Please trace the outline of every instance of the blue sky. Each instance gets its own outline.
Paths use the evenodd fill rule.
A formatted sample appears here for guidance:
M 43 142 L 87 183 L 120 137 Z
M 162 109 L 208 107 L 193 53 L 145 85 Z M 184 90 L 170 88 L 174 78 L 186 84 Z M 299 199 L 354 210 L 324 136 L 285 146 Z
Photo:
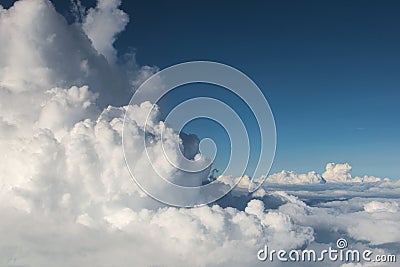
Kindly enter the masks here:
M 349 162 L 353 165 L 355 174 L 370 174 L 400 178 L 400 104 L 400 16 L 400 4 L 395 2 L 359 1 L 334 1 L 329 3 L 325 1 L 270 1 L 263 5 L 255 4 L 221 2 L 217 5 L 211 2 L 202 2 L 194 5 L 181 2 L 177 4 L 125 5 L 126 11 L 132 15 L 132 22 L 127 29 L 133 33 L 122 35 L 118 44 L 121 48 L 130 42 L 137 50 L 137 56 L 140 63 L 153 64 L 162 68 L 179 62 L 197 59 L 214 60 L 231 65 L 243 71 L 257 83 L 269 101 L 275 116 L 278 135 L 277 152 L 273 171 L 284 169 L 300 171 L 321 170 L 328 161 Z
M 275 116 L 278 136 L 277 152 L 272 171 L 284 169 L 299 171 L 317 170 L 322 171 L 327 161 L 352 163 L 356 175 L 367 174 L 400 178 L 400 119 L 400 48 L 400 3 L 393 1 L 268 1 L 264 4 L 255 3 L 207 2 L 194 3 L 123 3 L 123 7 L 131 16 L 132 22 L 116 44 L 121 52 L 129 45 L 136 48 L 139 63 L 156 65 L 161 68 L 189 60 L 214 60 L 234 66 L 244 72 L 254 80 L 263 91 L 269 102 Z
M 400 2 L 394 1 L 269 1 L 265 3 L 250 2 L 212 1 L 191 2 L 179 1 L 124 1 L 121 8 L 130 15 L 130 22 L 125 32 L 121 34 L 115 45 L 120 54 L 136 48 L 138 62 L 142 65 L 156 65 L 162 69 L 177 63 L 193 60 L 212 60 L 230 65 L 244 72 L 257 83 L 268 100 L 275 117 L 278 137 L 276 158 L 272 169 L 273 173 L 284 169 L 302 172 L 311 170 L 322 171 L 327 162 L 349 162 L 353 167 L 355 175 L 367 174 L 382 177 L 400 178 L 400 48 Z M 70 18 L 68 1 L 53 1 L 60 12 Z M 196 127 L 201 137 L 208 133 L 200 131 L 205 127 Z M 83 1 L 85 6 L 94 6 L 94 1 Z

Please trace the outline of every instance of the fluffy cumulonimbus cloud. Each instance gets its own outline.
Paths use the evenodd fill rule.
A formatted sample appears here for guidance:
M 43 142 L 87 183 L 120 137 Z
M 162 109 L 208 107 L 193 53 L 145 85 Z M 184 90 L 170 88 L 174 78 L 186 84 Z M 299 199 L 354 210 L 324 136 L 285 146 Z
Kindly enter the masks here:
M 101 95 L 97 102 L 102 107 L 114 103 L 126 103 L 132 92 L 131 87 L 155 72 L 157 68 L 147 67 L 138 68 L 133 57 L 126 56 L 132 59 L 124 65 L 117 65 L 112 62 L 116 53 L 113 47 L 113 42 L 117 34 L 124 29 L 127 22 L 127 15 L 117 8 L 119 1 L 100 1 L 98 7 L 94 9 L 90 9 L 83 25 L 77 23 L 68 25 L 64 17 L 57 13 L 50 1 L 18 1 L 8 10 L 1 8 L 1 19 L 0 32 L 2 47 L 8 48 L 0 50 L 0 85 L 3 89 L 2 99 L 7 96 L 4 92 L 5 88 L 15 94 L 20 92 L 21 100 L 24 96 L 28 98 L 24 104 L 39 105 L 43 92 L 56 87 L 67 88 L 74 86 L 89 86 L 90 90 Z M 107 31 L 99 31 L 95 25 L 102 25 L 107 24 Z M 109 13 L 113 15 L 111 19 L 106 19 Z M 24 110 L 32 110 L 25 107 Z M 12 110 L 16 110 L 15 105 Z
M 352 177 L 351 173 L 352 167 L 347 163 L 342 164 L 328 163 L 326 166 L 326 170 L 322 175 L 323 178 L 328 182 L 356 182 L 354 183 L 363 182 L 379 182 L 383 180 L 390 180 L 387 178 L 383 179 L 378 177 L 370 176 L 364 175 L 366 176 L 361 177 L 357 176 L 356 177 Z
M 286 171 L 284 170 L 278 173 L 273 174 L 268 177 L 266 181 L 267 183 L 288 184 L 313 184 L 336 183 L 365 183 L 374 182 L 389 181 L 389 178 L 381 178 L 373 176 L 368 176 L 366 175 L 362 177 L 358 176 L 353 177 L 351 174 L 352 166 L 348 163 L 327 163 L 325 172 L 321 175 L 314 171 L 311 171 L 305 174 L 299 174 L 295 172 L 291 171 Z
M 132 194 L 132 188 L 136 188 L 129 177 L 124 161 L 121 146 L 121 137 L 123 118 L 126 107 L 108 107 L 102 110 L 111 95 L 123 95 L 134 90 L 134 85 L 157 69 L 148 67 L 140 68 L 136 66 L 134 61 L 122 66 L 116 65 L 95 48 L 96 42 L 108 42 L 111 47 L 114 39 L 110 37 L 122 30 L 120 26 L 112 27 L 114 34 L 108 32 L 106 37 L 91 40 L 85 32 L 93 30 L 78 24 L 69 25 L 63 17 L 57 13 L 51 2 L 46 0 L 28 0 L 17 2 L 8 10 L 1 8 L 0 15 L 0 37 L 2 48 L 0 62 L 0 123 L 2 139 L 0 145 L 3 152 L 0 168 L 2 194 L 10 196 L 9 201 L 27 211 L 32 210 L 36 207 L 49 208 L 73 206 L 73 211 L 86 213 L 86 209 L 92 209 L 88 203 L 96 204 L 114 200 L 124 202 L 126 195 Z M 88 11 L 88 18 L 94 15 L 96 21 L 103 19 L 103 15 L 97 18 L 95 12 L 110 12 L 116 16 L 123 16 L 122 20 L 126 20 L 126 14 L 118 9 L 119 1 L 100 1 L 95 9 Z M 139 116 L 149 108 L 144 104 L 138 108 L 134 116 Z M 117 18 L 108 22 L 121 25 Z M 138 193 L 132 199 L 144 197 L 142 193 Z M 172 133 L 167 138 L 176 138 L 177 134 Z M 161 123 L 155 119 L 154 128 Z M 128 102 L 129 98 L 123 98 L 123 102 Z M 141 126 L 131 125 L 139 130 Z M 137 74 L 130 78 L 128 74 Z M 138 158 L 144 154 L 140 151 Z
M 0 137 L 0 211 L 3 215 L 0 224 L 0 265 L 14 266 L 133 266 L 163 265 L 172 266 L 257 266 L 256 251 L 265 244 L 278 248 L 303 248 L 313 244 L 321 244 L 317 234 L 324 222 L 333 229 L 335 204 L 323 207 L 311 207 L 294 196 L 283 193 L 258 192 L 246 202 L 243 209 L 216 205 L 187 209 L 167 207 L 149 197 L 132 181 L 124 161 L 121 139 L 124 116 L 127 106 L 107 106 L 119 102 L 127 103 L 130 94 L 141 81 L 158 69 L 153 67 L 138 67 L 133 59 L 125 65 L 118 65 L 113 43 L 128 21 L 128 16 L 119 8 L 119 0 L 99 0 L 96 7 L 83 12 L 81 23 L 68 24 L 48 0 L 24 0 L 16 2 L 10 9 L 0 8 Z M 391 234 L 398 211 L 396 200 L 380 200 L 349 203 L 356 208 L 343 217 L 344 223 L 339 225 L 339 229 L 353 239 L 380 245 L 400 240 L 399 236 Z M 134 122 L 146 114 L 153 104 L 145 102 L 138 106 L 134 106 L 129 126 L 133 132 L 145 131 L 143 126 Z M 150 127 L 154 136 L 154 152 L 160 151 L 160 128 L 165 127 L 156 114 L 150 118 Z M 366 219 L 372 215 L 377 220 L 386 220 L 391 227 L 382 230 L 379 236 L 373 237 L 367 231 L 371 226 Z M 303 181 L 318 182 L 323 178 L 315 173 L 300 175 L 285 171 L 282 181 Z M 145 155 L 132 140 L 131 146 L 139 163 Z M 343 172 L 332 166 L 325 178 L 342 176 Z M 179 134 L 171 130 L 164 138 L 171 140 L 179 139 Z M 269 197 L 282 205 L 273 209 L 264 197 Z M 386 182 L 381 185 L 392 192 L 399 185 Z M 357 228 L 353 215 L 359 216 L 363 228 Z M 158 161 L 166 172 L 170 171 L 161 157 Z M 146 173 L 148 167 L 137 163 L 135 167 Z M 319 221 L 315 219 L 324 217 L 326 221 Z M 100 30 L 105 23 L 106 29 Z

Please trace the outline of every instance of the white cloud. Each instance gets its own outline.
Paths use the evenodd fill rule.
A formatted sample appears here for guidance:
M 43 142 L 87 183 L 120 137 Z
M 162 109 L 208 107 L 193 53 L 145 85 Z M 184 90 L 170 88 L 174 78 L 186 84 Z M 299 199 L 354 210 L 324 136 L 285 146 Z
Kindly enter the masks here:
M 113 41 L 117 33 L 123 29 L 121 21 L 127 16 L 118 8 L 118 1 L 100 1 L 97 7 L 89 10 L 87 20 L 92 21 L 85 31 L 91 33 L 96 42 L 91 41 L 80 24 L 68 25 L 64 17 L 57 13 L 51 3 L 47 0 L 29 0 L 27 1 L 18 1 L 8 10 L 3 9 L 0 14 L 0 37 L 2 47 L 7 49 L 0 49 L 0 96 L 4 101 L 5 105 L 0 107 L 5 113 L 23 116 L 29 116 L 24 109 L 15 107 L 15 93 L 20 93 L 19 102 L 28 105 L 35 105 L 40 104 L 43 92 L 56 87 L 64 88 L 88 86 L 92 92 L 100 93 L 100 97 L 97 102 L 102 107 L 112 104 L 127 104 L 133 90 L 142 81 L 157 70 L 157 68 L 146 66 L 138 67 L 133 54 L 125 56 L 124 65 L 116 65 L 108 62 L 101 49 L 106 49 L 104 43 Z M 97 20 L 104 28 L 103 35 L 97 33 Z M 113 16 L 110 22 L 102 20 L 108 14 Z M 14 94 L 13 99 L 9 99 L 10 91 Z M 17 110 L 21 114 L 15 114 Z M 111 48 L 113 43 L 109 43 Z
M 96 8 L 90 8 L 85 17 L 83 23 L 83 29 L 92 42 L 93 45 L 98 52 L 106 57 L 110 63 L 115 63 L 117 55 L 117 53 L 113 46 L 118 33 L 122 32 L 129 21 L 128 15 L 123 11 L 117 8 L 121 5 L 121 0 L 98 0 Z
M 266 181 L 268 183 L 272 183 L 293 184 L 307 184 L 322 183 L 324 182 L 320 174 L 317 173 L 313 171 L 309 172 L 306 174 L 298 174 L 292 171 L 282 171 L 279 173 L 277 173 L 269 176 Z
M 399 207 L 399 205 L 395 202 L 386 202 L 372 201 L 370 202 L 365 204 L 364 206 L 364 210 L 367 212 L 377 212 L 381 211 L 386 212 L 391 212 L 395 213 L 398 211 Z
M 316 171 L 311 171 L 305 174 L 299 174 L 292 171 L 288 171 L 284 170 L 279 173 L 272 174 L 266 179 L 266 183 L 287 184 L 313 184 L 336 183 L 374 183 L 384 181 L 390 181 L 389 177 L 384 179 L 378 177 L 366 175 L 362 177 L 357 176 L 352 178 L 351 172 L 352 168 L 349 163 L 338 164 L 334 163 L 328 163 L 326 166 L 326 171 L 322 175 L 315 172 Z
M 366 175 L 362 177 L 357 176 L 353 178 L 351 174 L 352 167 L 347 163 L 342 164 L 328 163 L 326 166 L 326 170 L 322 175 L 323 178 L 328 182 L 379 182 L 384 179 L 372 176 L 368 176 Z
M 55 133 L 64 130 L 69 130 L 76 123 L 84 119 L 91 118 L 96 118 L 99 111 L 95 104 L 98 94 L 92 93 L 87 86 L 79 87 L 74 86 L 68 89 L 54 88 L 45 92 L 47 100 L 42 101 L 40 113 L 37 123 L 37 127 L 51 129 Z M 64 115 L 68 113 L 68 117 Z
M 352 178 L 350 172 L 353 168 L 347 163 L 342 164 L 328 163 L 326 166 L 326 170 L 322 175 L 327 181 L 332 182 L 347 182 L 351 180 Z

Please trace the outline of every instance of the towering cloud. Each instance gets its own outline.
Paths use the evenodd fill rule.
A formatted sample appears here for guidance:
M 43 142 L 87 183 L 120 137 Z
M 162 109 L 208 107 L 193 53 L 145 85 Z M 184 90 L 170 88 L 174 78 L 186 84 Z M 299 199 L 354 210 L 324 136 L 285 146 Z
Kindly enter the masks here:
M 322 175 L 324 179 L 328 182 L 378 182 L 382 180 L 381 178 L 370 176 L 359 177 L 357 176 L 353 178 L 351 174 L 352 167 L 347 163 L 342 164 L 328 163 L 326 166 L 326 170 Z

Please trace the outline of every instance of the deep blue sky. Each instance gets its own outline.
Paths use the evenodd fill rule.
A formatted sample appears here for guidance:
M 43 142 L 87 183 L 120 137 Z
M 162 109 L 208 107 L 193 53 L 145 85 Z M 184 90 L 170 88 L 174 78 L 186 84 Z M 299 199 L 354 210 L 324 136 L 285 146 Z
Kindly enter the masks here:
M 275 116 L 278 134 L 277 153 L 273 171 L 284 169 L 302 172 L 310 170 L 322 171 L 327 162 L 348 162 L 354 167 L 354 174 L 365 174 L 400 178 L 400 1 L 267 1 L 263 4 L 257 3 L 225 1 L 131 2 L 123 3 L 123 9 L 131 15 L 131 22 L 116 44 L 120 51 L 131 45 L 136 48 L 139 63 L 156 65 L 162 68 L 188 60 L 214 60 L 231 65 L 243 71 L 257 83 L 268 99 Z
M 262 2 L 228 1 L 124 1 L 121 8 L 129 14 L 131 20 L 125 32 L 121 34 L 115 46 L 121 55 L 132 47 L 136 49 L 138 62 L 142 65 L 155 65 L 162 68 L 190 60 L 211 60 L 225 63 L 241 70 L 254 80 L 263 91 L 269 102 L 275 117 L 278 136 L 277 152 L 273 172 L 284 169 L 302 172 L 313 170 L 322 172 L 327 162 L 349 162 L 354 168 L 353 174 L 360 175 L 366 174 L 400 179 L 400 1 L 268 1 Z M 68 17 L 68 1 L 53 1 L 59 11 Z M 82 1 L 85 6 L 93 6 L 94 1 Z

